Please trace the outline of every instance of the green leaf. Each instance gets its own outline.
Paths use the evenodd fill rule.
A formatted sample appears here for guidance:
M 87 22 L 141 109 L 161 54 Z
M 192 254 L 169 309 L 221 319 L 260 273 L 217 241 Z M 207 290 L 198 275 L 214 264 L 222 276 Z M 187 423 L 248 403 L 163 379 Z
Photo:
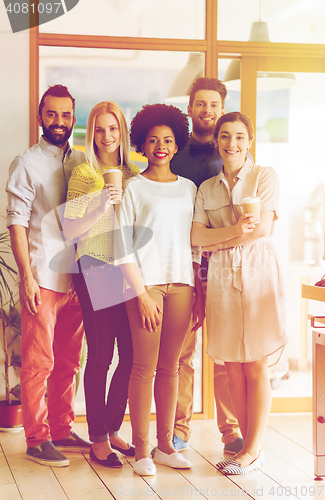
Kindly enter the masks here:
M 19 400 L 21 400 L 21 391 L 20 384 L 17 384 L 16 386 L 12 388 L 10 392 Z
M 21 334 L 21 315 L 17 308 L 14 306 L 10 305 L 10 308 L 8 318 L 8 326 L 11 326 L 20 336 Z
M 13 304 L 13 294 L 7 281 L 8 277 L 13 278 L 17 275 L 17 271 L 7 263 L 3 256 L 7 254 L 11 256 L 10 236 L 8 230 L 0 234 L 0 303 L 2 308 L 5 298 L 9 298 L 9 302 Z
M 13 351 L 12 350 L 11 361 L 10 366 L 17 368 L 17 367 L 21 367 L 21 356 Z

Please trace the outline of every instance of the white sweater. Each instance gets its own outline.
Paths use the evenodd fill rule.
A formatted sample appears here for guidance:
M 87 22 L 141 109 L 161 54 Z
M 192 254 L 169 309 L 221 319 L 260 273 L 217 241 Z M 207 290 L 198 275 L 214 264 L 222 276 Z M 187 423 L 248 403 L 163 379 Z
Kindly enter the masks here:
M 144 286 L 173 283 L 181 283 L 194 286 L 193 261 L 200 263 L 200 254 L 197 248 L 192 250 L 190 237 L 195 198 L 197 189 L 194 183 L 188 179 L 179 176 L 175 182 L 166 183 L 151 181 L 140 174 L 129 180 L 121 203 L 119 207 L 119 217 L 121 229 L 124 236 L 124 245 L 116 237 L 116 246 L 115 251 L 116 265 L 133 262 L 137 263 Z

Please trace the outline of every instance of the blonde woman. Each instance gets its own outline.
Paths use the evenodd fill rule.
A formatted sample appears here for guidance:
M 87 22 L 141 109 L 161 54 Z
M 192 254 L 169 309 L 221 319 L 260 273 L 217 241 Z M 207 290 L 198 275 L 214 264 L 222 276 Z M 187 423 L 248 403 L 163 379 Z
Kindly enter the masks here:
M 121 467 L 123 463 L 113 450 L 117 450 L 128 456 L 134 456 L 134 447 L 125 441 L 119 434 L 119 429 L 123 420 L 128 394 L 128 386 L 132 363 L 132 343 L 128 319 L 122 292 L 123 278 L 119 268 L 114 267 L 114 230 L 115 212 L 111 200 L 119 194 L 119 189 L 113 185 L 104 183 L 103 172 L 111 168 L 121 169 L 123 176 L 123 182 L 139 172 L 138 168 L 129 162 L 128 134 L 126 120 L 119 106 L 113 102 L 101 102 L 91 110 L 87 124 L 86 157 L 87 161 L 74 169 L 68 184 L 67 202 L 64 216 L 63 231 L 68 240 L 77 240 L 78 271 L 74 276 L 74 283 L 81 305 L 88 349 L 88 354 L 84 382 L 86 402 L 87 419 L 90 439 L 93 443 L 90 453 L 91 459 L 107 467 Z M 113 355 L 116 338 L 120 361 L 113 375 L 106 400 L 106 379 Z

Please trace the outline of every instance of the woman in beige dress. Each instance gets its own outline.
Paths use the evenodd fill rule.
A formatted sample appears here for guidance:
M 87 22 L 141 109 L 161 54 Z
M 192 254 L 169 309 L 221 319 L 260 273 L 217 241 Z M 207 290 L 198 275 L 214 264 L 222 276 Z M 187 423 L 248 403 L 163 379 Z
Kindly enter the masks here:
M 253 141 L 253 127 L 248 117 L 237 111 L 223 115 L 218 121 L 215 130 L 215 140 L 224 163 L 222 170 L 218 175 L 202 183 L 197 196 L 192 231 L 192 244 L 203 247 L 203 252 L 210 252 L 207 297 L 208 354 L 217 363 L 225 363 L 228 375 L 231 394 L 236 414 L 245 443 L 242 451 L 233 458 L 221 461 L 217 466 L 224 474 L 242 474 L 259 467 L 265 460 L 260 444 L 266 426 L 271 404 L 271 392 L 268 374 L 268 356 L 277 352 L 279 357 L 287 340 L 284 321 L 284 290 L 275 250 L 270 239 L 277 216 L 279 192 L 277 175 L 272 168 L 256 166 L 246 155 Z M 260 219 L 252 213 L 244 213 L 240 201 L 245 197 L 259 197 L 261 209 Z

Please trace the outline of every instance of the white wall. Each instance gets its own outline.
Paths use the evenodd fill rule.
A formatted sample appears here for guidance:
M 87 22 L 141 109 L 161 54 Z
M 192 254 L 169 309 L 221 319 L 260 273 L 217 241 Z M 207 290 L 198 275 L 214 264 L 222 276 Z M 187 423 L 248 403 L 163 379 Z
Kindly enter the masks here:
M 5 190 L 9 165 L 15 156 L 29 147 L 29 31 L 13 34 L 10 25 L 3 2 L 0 2 L 0 114 L 0 149 L 1 153 L 0 158 L 0 232 L 5 230 L 5 221 L 2 216 L 5 216 L 6 199 Z M 3 364 L 2 341 L 0 338 L 0 400 L 5 392 L 4 383 L 2 375 Z M 12 386 L 17 382 L 14 377 Z

